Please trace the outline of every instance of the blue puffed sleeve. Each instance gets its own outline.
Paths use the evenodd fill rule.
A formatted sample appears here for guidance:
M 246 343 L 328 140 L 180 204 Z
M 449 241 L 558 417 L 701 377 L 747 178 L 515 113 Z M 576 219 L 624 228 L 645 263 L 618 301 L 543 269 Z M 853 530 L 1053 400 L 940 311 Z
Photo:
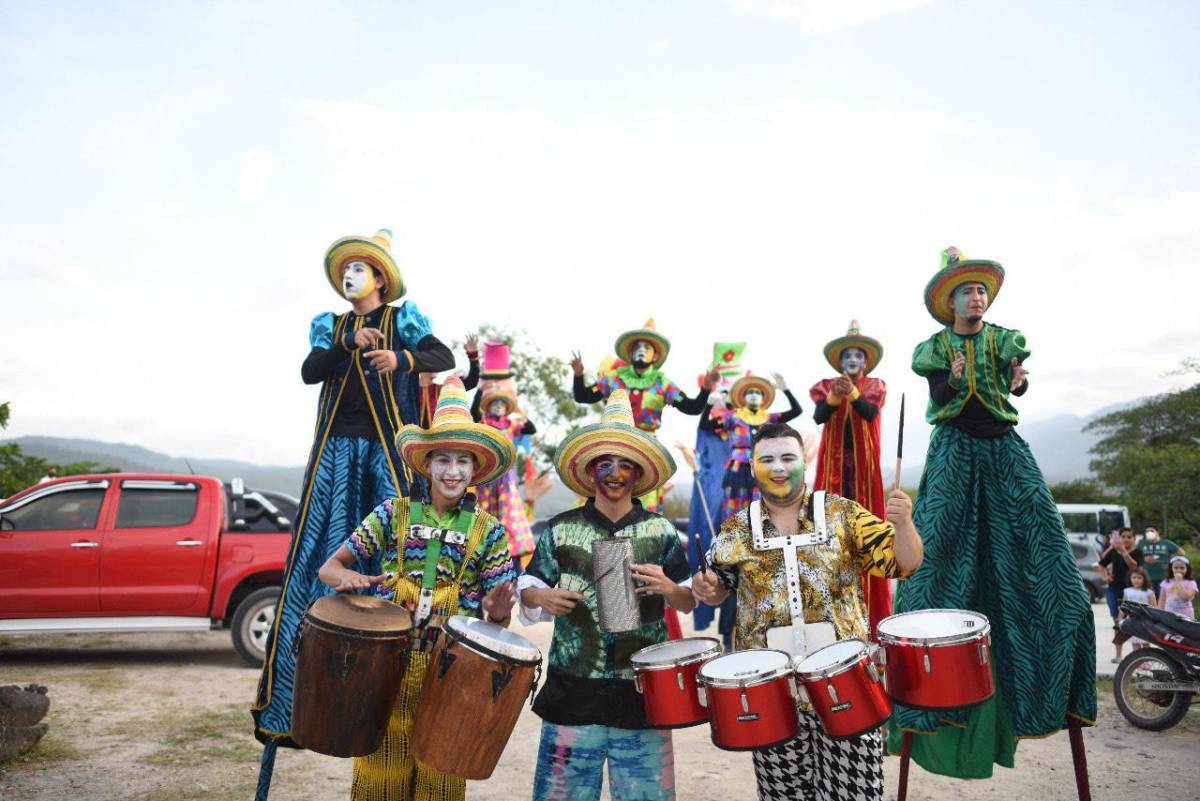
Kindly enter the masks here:
M 395 316 L 396 331 L 402 342 L 408 350 L 413 350 L 424 337 L 432 334 L 432 326 L 430 320 L 420 312 L 415 303 L 406 300 L 397 310 Z
M 310 325 L 310 347 L 327 349 L 333 346 L 333 329 L 336 317 L 332 312 L 324 312 L 314 317 Z

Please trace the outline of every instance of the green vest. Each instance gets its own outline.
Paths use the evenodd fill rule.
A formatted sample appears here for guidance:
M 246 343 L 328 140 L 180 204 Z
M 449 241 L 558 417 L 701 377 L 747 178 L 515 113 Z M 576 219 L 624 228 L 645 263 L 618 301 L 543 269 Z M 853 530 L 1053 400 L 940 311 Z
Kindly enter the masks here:
M 1011 360 L 1015 356 L 1022 364 L 1030 355 L 1023 333 L 984 322 L 983 330 L 973 335 L 958 335 L 949 326 L 918 345 L 913 353 L 912 370 L 925 378 L 935 371 L 949 371 L 956 352 L 962 352 L 966 358 L 962 379 L 950 378 L 950 385 L 959 392 L 946 406 L 939 406 L 930 398 L 925 419 L 933 425 L 952 419 L 960 414 L 972 395 L 997 419 L 1015 424 L 1019 421 L 1017 410 L 1009 401 L 1012 372 Z

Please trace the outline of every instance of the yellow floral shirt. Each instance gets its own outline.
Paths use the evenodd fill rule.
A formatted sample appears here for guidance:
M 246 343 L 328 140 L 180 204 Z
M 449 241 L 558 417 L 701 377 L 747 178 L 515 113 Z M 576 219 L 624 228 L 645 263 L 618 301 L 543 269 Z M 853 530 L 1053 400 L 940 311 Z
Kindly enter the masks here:
M 827 541 L 823 544 L 797 548 L 805 623 L 832 622 L 839 640 L 852 637 L 870 639 L 861 575 L 864 571 L 874 576 L 904 578 L 909 574 L 897 567 L 894 551 L 894 527 L 851 500 L 826 493 L 825 506 Z M 783 550 L 756 550 L 746 508 L 724 521 L 709 553 L 710 564 L 724 585 L 737 593 L 737 613 L 734 641 L 735 650 L 767 647 L 767 629 L 777 626 L 786 626 L 792 623 L 787 597 Z M 763 535 L 767 539 L 780 534 L 770 521 L 765 504 L 761 508 Z M 815 530 L 809 511 L 811 495 L 802 506 L 801 533 Z

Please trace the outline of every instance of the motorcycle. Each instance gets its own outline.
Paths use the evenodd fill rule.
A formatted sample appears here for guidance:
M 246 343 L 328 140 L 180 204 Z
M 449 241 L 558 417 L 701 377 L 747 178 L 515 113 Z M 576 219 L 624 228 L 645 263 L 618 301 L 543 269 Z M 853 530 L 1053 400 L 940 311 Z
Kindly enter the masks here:
M 1176 725 L 1185 715 L 1194 699 L 1200 692 L 1200 622 L 1188 619 L 1167 611 L 1129 601 L 1122 601 L 1120 607 L 1125 616 L 1120 625 L 1122 635 L 1139 638 L 1147 642 L 1147 646 L 1133 650 L 1119 663 L 1114 676 L 1113 689 L 1116 703 L 1122 714 L 1133 725 L 1146 730 L 1160 731 Z

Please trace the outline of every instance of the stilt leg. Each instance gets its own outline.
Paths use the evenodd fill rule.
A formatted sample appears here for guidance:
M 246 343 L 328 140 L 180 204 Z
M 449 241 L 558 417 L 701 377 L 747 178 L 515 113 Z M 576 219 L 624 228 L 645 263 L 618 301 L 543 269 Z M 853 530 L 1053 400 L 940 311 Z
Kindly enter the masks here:
M 1076 718 L 1070 717 L 1068 723 L 1068 732 L 1070 740 L 1075 776 L 1079 801 L 1091 801 L 1089 778 L 1081 725 Z
M 900 764 L 899 787 L 897 797 L 897 801 L 906 801 L 907 796 L 908 776 L 910 762 L 911 758 L 912 738 L 912 731 L 903 731 L 900 759 Z
M 260 769 L 255 797 L 256 801 L 267 801 L 272 778 L 277 746 L 273 739 L 264 744 L 260 765 Z

